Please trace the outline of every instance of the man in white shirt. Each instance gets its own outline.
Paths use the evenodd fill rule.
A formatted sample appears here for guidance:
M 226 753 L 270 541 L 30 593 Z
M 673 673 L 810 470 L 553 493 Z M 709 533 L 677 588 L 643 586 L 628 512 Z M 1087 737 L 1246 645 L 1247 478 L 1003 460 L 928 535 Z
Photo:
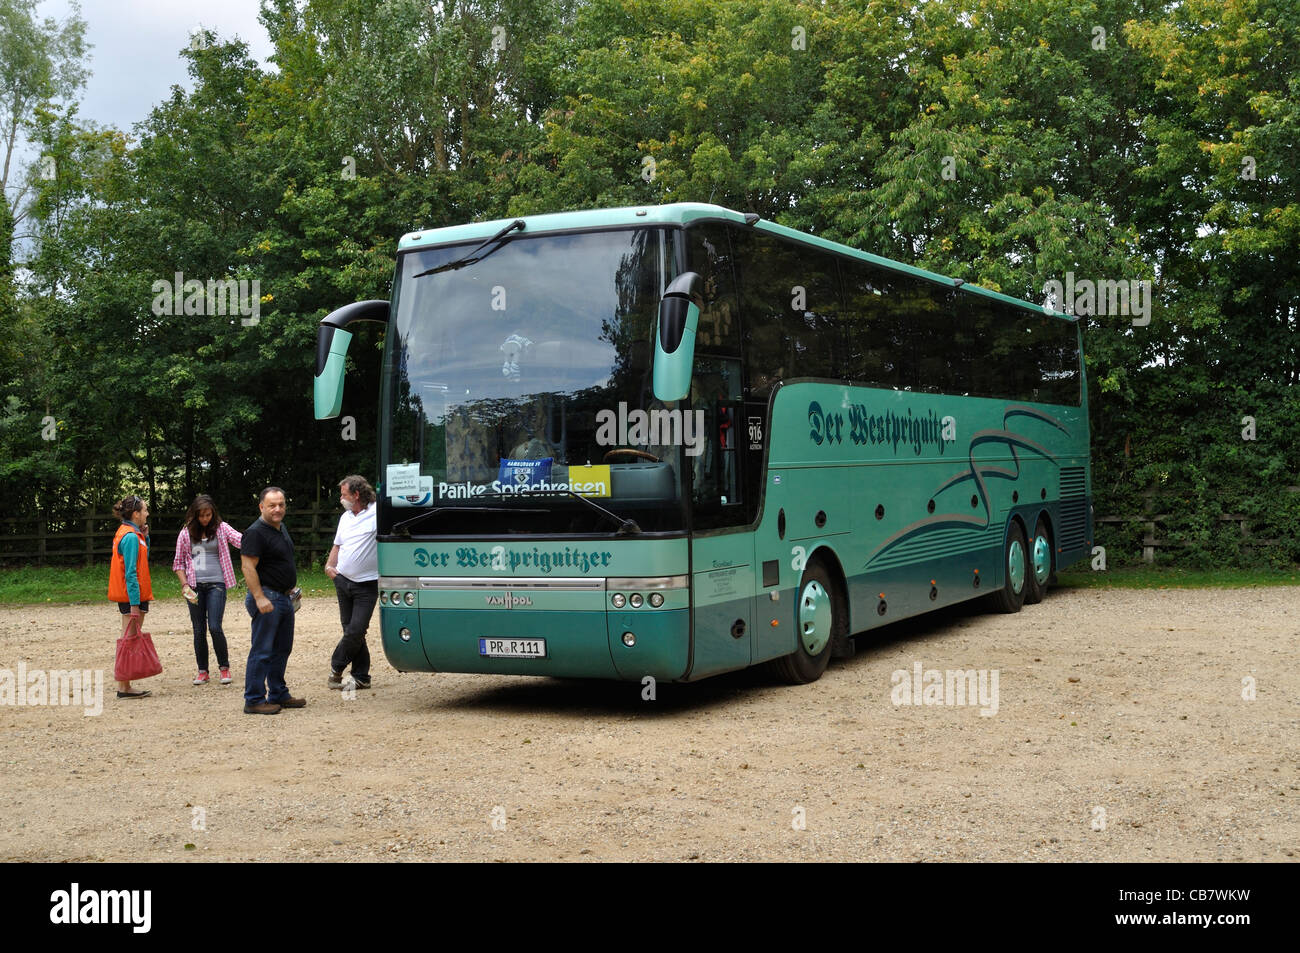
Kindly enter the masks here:
M 325 570 L 335 584 L 339 602 L 343 636 L 333 653 L 328 686 L 333 689 L 367 689 L 371 687 L 370 656 L 365 637 L 378 597 L 378 572 L 376 538 L 376 492 L 364 477 L 350 474 L 340 482 L 340 502 L 345 511 L 341 516 L 331 550 L 326 561 Z M 351 676 L 345 680 L 344 671 L 351 664 Z

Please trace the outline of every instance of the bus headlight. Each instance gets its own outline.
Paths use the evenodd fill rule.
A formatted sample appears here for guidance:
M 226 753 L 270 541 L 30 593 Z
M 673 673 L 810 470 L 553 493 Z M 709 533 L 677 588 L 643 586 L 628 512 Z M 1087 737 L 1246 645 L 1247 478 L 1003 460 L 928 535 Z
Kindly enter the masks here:
M 611 598 L 611 602 L 614 607 L 620 609 L 624 607 L 626 603 L 626 600 L 623 594 L 619 593 L 615 593 Z
M 404 627 L 399 630 L 399 636 L 403 642 L 409 642 L 411 638 L 412 634 L 409 628 Z
M 638 593 L 634 593 L 629 597 L 629 602 L 632 608 L 640 608 L 643 604 L 643 597 Z
M 660 593 L 656 592 L 649 595 L 649 602 L 652 607 L 656 608 L 661 607 L 664 603 L 664 596 Z
M 624 645 L 628 647 L 633 647 L 636 642 L 636 637 L 634 633 L 627 631 L 622 634 L 622 640 Z
M 407 592 L 404 597 L 404 601 L 407 606 L 414 606 L 416 602 L 416 594 L 413 592 Z

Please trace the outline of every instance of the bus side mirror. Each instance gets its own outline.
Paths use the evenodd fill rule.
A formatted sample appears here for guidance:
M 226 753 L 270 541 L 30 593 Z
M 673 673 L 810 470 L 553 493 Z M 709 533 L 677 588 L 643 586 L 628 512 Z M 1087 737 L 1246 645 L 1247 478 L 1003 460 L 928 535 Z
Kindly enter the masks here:
M 703 301 L 703 279 L 696 272 L 685 272 L 677 277 L 668 287 L 660 304 L 657 328 L 653 369 L 653 387 L 656 398 L 666 403 L 682 400 L 688 396 L 692 374 L 696 334 Z
M 315 418 L 321 420 L 337 417 L 341 411 L 346 354 L 354 333 L 343 329 L 349 324 L 361 321 L 388 323 L 390 306 L 388 301 L 368 300 L 347 305 L 332 312 L 321 321 L 318 330 L 317 359 L 313 393 Z

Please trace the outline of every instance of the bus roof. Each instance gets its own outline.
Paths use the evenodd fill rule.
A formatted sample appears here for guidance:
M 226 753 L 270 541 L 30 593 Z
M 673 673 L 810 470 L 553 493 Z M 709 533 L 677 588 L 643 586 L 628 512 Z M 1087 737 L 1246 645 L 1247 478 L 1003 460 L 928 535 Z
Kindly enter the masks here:
M 676 203 L 663 205 L 634 206 L 520 216 L 525 224 L 523 235 L 552 232 L 659 225 L 683 225 L 700 220 L 723 220 L 742 225 L 749 223 L 756 229 L 841 255 L 869 262 L 890 270 L 918 277 L 950 287 L 957 287 L 957 279 L 863 251 L 716 205 L 705 203 Z M 408 233 L 398 241 L 399 252 L 441 245 L 485 241 L 517 219 L 508 218 L 445 227 Z M 1049 316 L 1073 322 L 1076 318 L 1034 303 L 962 281 L 960 289 Z

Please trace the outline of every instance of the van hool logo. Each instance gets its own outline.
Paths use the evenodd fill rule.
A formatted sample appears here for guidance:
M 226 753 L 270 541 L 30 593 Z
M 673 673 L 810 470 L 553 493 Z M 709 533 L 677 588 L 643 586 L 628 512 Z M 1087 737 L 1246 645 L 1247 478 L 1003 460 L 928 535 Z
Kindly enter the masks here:
M 151 288 L 154 297 L 151 309 L 154 316 L 192 315 L 221 316 L 239 314 L 243 326 L 256 326 L 260 320 L 260 279 L 227 279 L 220 281 L 208 279 L 206 283 L 196 279 L 185 280 L 182 272 L 174 272 L 174 281 L 162 279 L 153 282 Z
M 602 446 L 685 446 L 687 456 L 698 456 L 703 452 L 706 436 L 703 410 L 689 411 L 656 409 L 648 411 L 637 409 L 629 411 L 626 402 L 620 402 L 617 412 L 607 409 L 598 411 L 596 415 L 596 443 Z
M 487 595 L 485 598 L 487 605 L 495 607 L 503 607 L 507 609 L 511 609 L 516 606 L 525 606 L 532 607 L 532 602 L 531 597 L 526 595 L 521 596 L 511 592 L 507 592 L 503 595 Z

